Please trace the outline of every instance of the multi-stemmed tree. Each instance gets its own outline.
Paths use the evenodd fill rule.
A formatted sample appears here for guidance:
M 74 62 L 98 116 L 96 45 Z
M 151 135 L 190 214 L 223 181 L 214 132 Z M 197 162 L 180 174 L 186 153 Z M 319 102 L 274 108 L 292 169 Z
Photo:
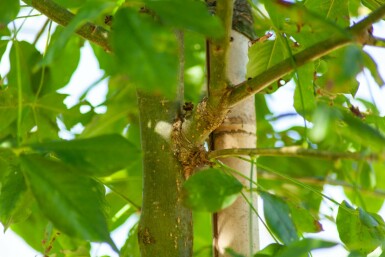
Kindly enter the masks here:
M 381 0 L 364 0 L 336 1 L 332 0 L 276 1 L 217 0 L 204 2 L 196 0 L 139 1 L 121 0 L 25 0 L 22 6 L 18 0 L 2 0 L 0 4 L 0 55 L 10 60 L 10 70 L 0 81 L 0 219 L 5 229 L 12 229 L 34 248 L 48 256 L 89 256 L 90 242 L 107 242 L 120 256 L 165 257 L 218 256 L 306 256 L 312 249 L 332 247 L 335 243 L 305 237 L 306 233 L 322 232 L 319 208 L 323 199 L 339 211 L 335 220 L 341 242 L 353 256 L 365 256 L 379 247 L 384 247 L 385 223 L 377 213 L 383 203 L 384 178 L 385 123 L 374 102 L 353 98 L 359 87 L 355 77 L 361 72 L 369 72 L 379 86 L 384 84 L 373 59 L 363 49 L 364 45 L 384 46 L 384 40 L 375 36 L 372 24 L 385 17 L 385 2 Z M 62 103 L 66 96 L 57 91 L 67 85 L 77 66 L 85 40 L 89 41 L 101 68 L 105 73 L 101 80 L 108 79 L 108 92 L 101 111 L 86 100 L 87 90 L 76 105 L 68 107 Z M 272 118 L 264 97 L 289 82 L 295 82 L 294 107 L 305 124 L 277 132 L 271 124 Z M 33 42 L 20 41 L 18 35 L 23 32 L 23 24 L 16 21 L 33 19 L 36 12 L 19 15 L 20 9 L 36 11 L 48 19 Z M 276 242 L 258 253 L 258 224 L 262 215 L 257 209 L 257 194 L 263 200 L 264 224 Z M 119 250 L 109 233 L 128 220 L 139 220 L 131 229 L 124 246 Z M 349 201 L 337 202 L 322 192 L 325 184 L 342 185 Z M 58 131 L 82 127 L 68 142 L 60 138 Z M 38 51 L 35 44 L 45 39 L 45 50 Z

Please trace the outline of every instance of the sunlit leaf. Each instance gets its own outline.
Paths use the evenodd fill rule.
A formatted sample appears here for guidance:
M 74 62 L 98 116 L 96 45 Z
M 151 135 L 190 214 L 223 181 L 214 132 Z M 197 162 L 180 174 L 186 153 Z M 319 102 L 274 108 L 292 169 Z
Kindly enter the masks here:
M 126 241 L 124 245 L 121 250 L 120 257 L 137 257 L 141 256 L 140 254 L 138 240 L 137 236 L 138 232 L 138 226 L 136 223 L 136 225 L 132 227 L 130 231 Z
M 299 239 L 297 233 L 295 226 L 291 217 L 290 210 L 288 206 L 282 199 L 278 197 L 263 191 L 260 191 L 260 195 L 263 200 L 264 214 L 266 222 L 273 233 L 285 244 L 289 244 Z
M 177 76 L 177 51 L 175 35 L 170 29 L 163 27 L 146 14 L 139 14 L 135 11 L 127 8 L 122 8 L 116 13 L 113 25 L 112 44 L 118 62 L 121 70 L 125 74 L 127 74 L 134 85 L 145 90 L 152 90 L 155 92 L 162 92 L 170 96 L 175 92 Z
M 235 178 L 217 169 L 211 168 L 196 173 L 187 180 L 184 185 L 185 194 L 184 197 L 184 203 L 189 207 L 195 210 L 214 212 L 229 206 L 236 200 L 243 187 L 241 183 Z
M 65 47 L 70 37 L 74 34 L 76 30 L 87 22 L 96 18 L 108 10 L 112 10 L 116 5 L 116 4 L 112 2 L 100 1 L 91 1 L 85 3 L 75 16 L 62 31 L 55 41 L 50 46 L 45 56 L 44 60 L 42 64 L 47 65 L 52 64 L 55 58 L 58 58 L 59 54 Z
M 188 29 L 205 35 L 211 37 L 219 37 L 223 35 L 223 29 L 219 20 L 217 17 L 210 14 L 205 4 L 201 2 L 189 0 L 183 1 L 167 0 L 169 1 L 147 1 L 146 3 L 150 9 L 154 10 L 161 18 L 163 20 L 173 26 L 179 28 Z
M 10 164 L 12 170 L 5 179 L 0 192 L 0 220 L 6 230 L 11 224 L 27 218 L 30 213 L 28 206 L 31 199 L 30 195 L 27 191 L 27 187 L 25 183 L 24 177 L 18 166 Z
M 371 56 L 365 52 L 364 51 L 363 57 L 363 61 L 365 66 L 370 72 L 370 73 L 378 85 L 381 86 L 385 84 L 384 80 L 378 69 L 378 67 L 377 65 Z
M 318 13 L 322 15 L 327 19 L 343 27 L 345 27 L 349 26 L 349 16 L 348 1 L 323 0 L 308 0 L 305 2 L 305 6 L 311 10 Z
M 296 88 L 294 94 L 294 107 L 296 111 L 308 120 L 309 120 L 312 114 L 316 107 L 315 91 L 313 83 L 314 71 L 313 64 L 309 64 L 298 68 L 297 73 L 297 83 Z
M 23 155 L 20 158 L 28 183 L 42 211 L 53 223 L 57 228 L 71 236 L 93 241 L 103 241 L 109 243 L 116 251 L 117 249 L 109 235 L 107 224 L 104 211 L 105 207 L 104 190 L 103 186 L 91 178 L 85 176 L 81 176 L 77 171 L 59 162 L 51 160 L 35 155 Z
M 4 0 L 0 1 L 0 27 L 5 26 L 5 25 L 16 17 L 19 11 L 20 7 L 20 1 L 18 0 Z
M 355 209 L 346 202 L 344 200 L 339 208 L 336 221 L 337 227 L 341 241 L 345 244 L 348 249 L 352 251 L 356 251 L 366 255 L 374 250 L 381 245 L 385 238 L 385 223 L 379 215 L 366 212 L 360 208 Z
M 277 243 L 273 243 L 266 246 L 266 247 L 256 253 L 253 257 L 271 257 L 275 256 L 283 250 L 285 246 Z
M 64 47 L 62 47 L 49 67 L 50 79 L 50 90 L 55 91 L 67 85 L 71 78 L 78 65 L 80 58 L 80 49 L 83 45 L 83 41 L 80 37 L 76 36 L 70 36 L 68 40 Z M 50 40 L 51 44 L 55 44 L 56 40 L 61 40 L 61 36 L 64 30 L 62 27 L 58 26 L 55 31 Z
M 294 204 L 290 202 L 288 202 L 288 206 L 290 207 L 291 217 L 299 233 L 314 233 L 319 232 L 323 230 L 321 223 L 311 214 L 310 210 L 305 208 L 299 204 Z
M 385 4 L 385 0 L 362 0 L 361 3 L 370 9 L 373 10 L 375 10 L 380 7 L 384 4 Z
M 136 147 L 134 146 L 124 138 L 116 134 L 111 134 L 92 138 L 67 141 L 48 142 L 30 145 L 34 149 L 43 152 L 53 152 L 63 161 L 70 165 L 78 168 L 87 174 L 91 174 L 101 176 L 105 176 L 128 166 L 132 161 L 137 160 L 140 155 Z

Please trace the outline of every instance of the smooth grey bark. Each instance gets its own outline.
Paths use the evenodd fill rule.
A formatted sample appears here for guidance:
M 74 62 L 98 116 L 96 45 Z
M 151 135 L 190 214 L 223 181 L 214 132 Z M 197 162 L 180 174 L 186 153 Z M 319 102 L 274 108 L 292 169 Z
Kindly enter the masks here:
M 246 256 L 250 256 L 258 250 L 259 246 L 258 219 L 255 213 L 253 213 L 248 203 L 240 196 L 234 204 L 218 213 L 214 215 L 215 254 L 215 257 L 230 257 L 225 252 L 225 248 L 230 248 L 236 252 Z M 215 150 L 221 149 L 238 148 L 246 147 L 251 148 L 256 148 L 256 125 L 254 97 L 250 97 L 233 108 L 232 108 L 221 126 L 216 129 L 213 134 L 213 144 Z M 229 59 L 227 69 L 227 74 L 228 78 L 232 84 L 236 84 L 244 80 L 246 73 L 247 56 L 249 39 L 236 31 L 231 32 L 232 39 L 230 46 Z M 251 163 L 236 158 L 227 158 L 221 160 L 222 162 L 246 176 L 250 177 Z M 243 178 L 237 177 L 247 188 L 251 182 Z M 254 193 L 251 201 L 256 209 L 257 207 L 257 197 Z M 256 180 L 256 174 L 255 170 L 252 179 Z

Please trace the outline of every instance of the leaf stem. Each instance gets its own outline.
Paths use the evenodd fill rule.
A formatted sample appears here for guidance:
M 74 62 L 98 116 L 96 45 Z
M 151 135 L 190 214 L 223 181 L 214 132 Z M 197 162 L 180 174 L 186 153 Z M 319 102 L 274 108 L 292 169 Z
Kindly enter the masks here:
M 223 149 L 211 151 L 208 155 L 208 158 L 211 159 L 221 158 L 235 156 L 270 156 L 293 157 L 302 157 L 300 158 L 310 157 L 320 159 L 334 160 L 339 159 L 364 160 L 373 161 L 384 160 L 385 156 L 382 154 L 366 154 L 354 152 L 334 152 L 322 150 L 310 149 L 303 148 L 299 146 L 287 146 L 289 147 L 275 148 L 249 148 L 227 149 Z

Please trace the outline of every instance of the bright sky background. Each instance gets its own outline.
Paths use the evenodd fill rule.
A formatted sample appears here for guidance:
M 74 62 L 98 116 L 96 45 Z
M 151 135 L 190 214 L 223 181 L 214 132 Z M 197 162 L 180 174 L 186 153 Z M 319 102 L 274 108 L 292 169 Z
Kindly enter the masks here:
M 74 105 L 83 91 L 103 76 L 103 72 L 99 68 L 96 60 L 88 43 L 84 46 L 82 49 L 82 56 L 77 70 L 74 74 L 68 86 L 60 91 L 60 92 L 72 95 L 66 99 L 66 104 L 70 106 Z M 5 234 L 1 232 L 0 233 L 0 255 L 6 257 L 27 257 L 42 256 L 26 244 L 9 229 Z M 375 102 L 379 109 L 382 116 L 385 116 L 385 87 L 379 88 L 370 76 L 368 71 L 365 71 L 358 76 L 361 86 L 357 94 L 357 97 L 371 100 L 370 91 L 374 97 Z M 295 86 L 292 83 L 281 88 L 275 93 L 268 97 L 268 105 L 275 115 L 294 112 L 292 95 Z M 24 26 L 24 32 L 18 36 L 18 39 L 24 39 L 31 42 L 34 38 L 36 31 L 42 27 L 45 20 L 41 16 L 28 20 Z M 107 84 L 104 82 L 94 87 L 87 96 L 87 100 L 93 105 L 97 105 L 103 102 L 105 93 L 107 92 Z M 338 234 L 334 224 L 326 220 L 322 220 L 321 222 L 325 231 L 315 235 L 332 241 L 338 241 Z M 385 78 L 385 49 L 381 49 L 372 47 L 365 47 L 366 51 L 372 54 L 372 57 L 376 60 L 384 78 Z M 112 237 L 118 247 L 122 246 L 133 220 L 130 220 L 123 226 L 113 233 Z M 335 247 L 330 250 L 315 251 L 312 257 L 327 257 L 331 256 L 346 257 L 347 255 L 342 247 Z M 290 127 L 294 124 L 303 125 L 303 120 L 300 116 L 288 119 L 283 119 L 273 124 L 279 131 Z M 117 257 L 116 253 L 112 252 L 106 244 L 93 244 L 93 257 L 108 254 L 112 257 Z M 330 186 L 325 186 L 325 194 L 333 197 L 337 202 L 341 202 L 344 198 L 343 191 L 340 187 Z M 265 228 L 261 224 L 261 248 L 272 242 Z M 383 21 L 374 27 L 374 34 L 378 36 L 385 37 L 385 22 Z M 9 59 L 3 58 L 0 63 L 0 75 L 4 76 L 9 69 Z M 322 212 L 336 216 L 336 210 L 332 214 L 329 207 L 332 206 L 337 210 L 330 202 L 324 201 L 321 207 Z M 44 35 L 37 45 L 38 49 L 42 51 L 45 45 L 45 39 Z M 64 138 L 71 138 L 70 133 L 64 131 L 60 134 Z M 385 217 L 385 207 L 380 211 L 381 217 Z M 259 207 L 260 213 L 263 213 L 261 204 Z M 3 228 L 0 223 L 0 232 Z M 23 20 L 18 20 L 19 25 Z M 20 15 L 25 15 L 28 13 L 23 13 Z M 373 257 L 378 255 L 369 255 Z

